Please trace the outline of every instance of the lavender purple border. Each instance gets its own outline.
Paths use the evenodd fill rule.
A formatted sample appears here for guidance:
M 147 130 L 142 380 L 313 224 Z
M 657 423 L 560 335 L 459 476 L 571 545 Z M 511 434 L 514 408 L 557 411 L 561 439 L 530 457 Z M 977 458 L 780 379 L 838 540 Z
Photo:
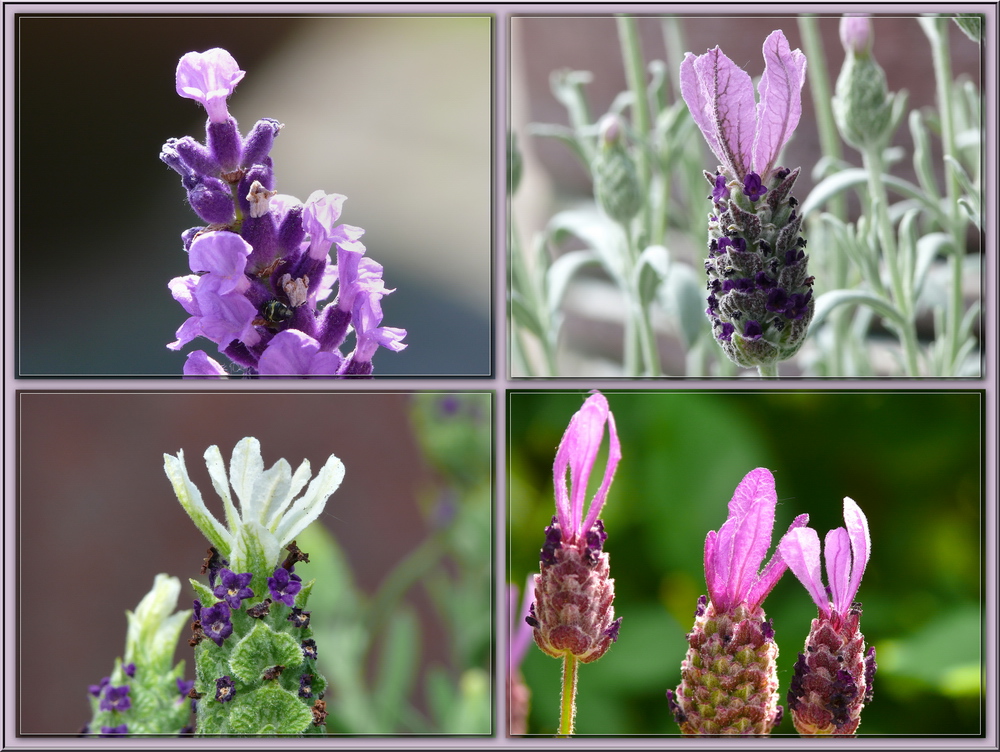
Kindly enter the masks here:
M 506 228 L 504 129 L 507 109 L 507 50 L 511 15 L 602 15 L 625 12 L 638 14 L 735 15 L 746 13 L 745 4 L 715 4 L 708 13 L 704 4 L 579 3 L 553 4 L 502 3 L 272 4 L 108 4 L 4 3 L 4 354 L 4 636 L 14 635 L 15 571 L 14 524 L 17 503 L 15 476 L 17 393 L 21 391 L 205 391 L 205 383 L 165 380 L 89 380 L 75 383 L 64 379 L 21 381 L 14 379 L 14 169 L 7 155 L 14 154 L 13 47 L 16 13 L 76 14 L 87 13 L 175 13 L 244 15 L 250 7 L 258 13 L 285 13 L 493 15 L 494 22 L 494 248 L 505 248 Z M 986 469 L 985 550 L 987 609 L 987 713 L 984 739 L 908 738 L 865 739 L 863 747 L 998 749 L 997 716 L 997 465 L 998 319 L 993 316 L 985 318 L 985 377 L 969 382 L 936 382 L 865 381 L 865 391 L 967 387 L 985 390 L 986 431 L 985 444 Z M 488 381 L 455 379 L 394 379 L 392 391 L 496 390 L 495 447 L 506 447 L 506 402 L 498 398 L 508 390 L 541 387 L 550 390 L 649 388 L 648 382 L 601 379 L 582 382 L 565 379 L 536 382 L 508 379 L 507 372 L 505 268 L 503 253 L 494 253 L 494 378 Z M 497 671 L 494 689 L 497 734 L 491 738 L 350 738 L 346 746 L 368 749 L 495 747 L 541 750 L 553 744 L 583 749 L 693 747 L 695 740 L 668 738 L 575 739 L 567 741 L 505 738 L 502 732 L 506 716 L 504 677 Z M 753 5 L 753 14 L 836 13 L 861 9 L 870 13 L 981 12 L 987 17 L 987 37 L 984 43 L 984 91 L 988 96 L 997 89 L 997 5 L 992 3 L 860 4 L 837 3 L 783 4 Z M 4 637 L 4 747 L 57 749 L 102 748 L 99 740 L 52 737 L 17 737 L 14 722 L 16 644 Z M 985 109 L 986 125 L 986 248 L 995 254 L 999 248 L 997 230 L 997 101 Z M 496 573 L 506 572 L 505 545 L 506 496 L 505 451 L 495 451 L 495 487 Z M 996 257 L 987 252 L 984 309 L 995 313 L 998 298 Z M 504 588 L 495 588 L 496 644 L 506 644 Z M 142 749 L 192 748 L 192 741 L 130 739 L 129 746 Z M 271 748 L 271 740 L 213 740 L 213 748 Z M 795 383 L 796 389 L 819 390 L 844 387 L 844 381 L 801 380 Z M 262 391 L 258 383 L 229 382 L 223 391 Z M 284 383 L 279 391 L 315 391 L 316 382 Z M 798 739 L 757 740 L 763 747 L 798 747 Z M 684 389 L 720 389 L 719 382 L 685 380 Z M 351 384 L 352 391 L 387 391 L 385 382 Z M 725 389 L 760 389 L 757 382 L 727 382 Z M 860 740 L 830 741 L 834 748 L 857 747 Z M 344 747 L 344 739 L 331 739 L 328 746 Z M 722 744 L 709 742 L 707 748 L 722 748 Z

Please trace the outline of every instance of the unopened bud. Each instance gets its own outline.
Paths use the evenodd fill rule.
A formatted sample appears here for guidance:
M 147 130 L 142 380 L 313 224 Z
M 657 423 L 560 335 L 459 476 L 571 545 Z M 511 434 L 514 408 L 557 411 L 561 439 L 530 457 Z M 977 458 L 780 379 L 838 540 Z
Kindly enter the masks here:
M 869 17 L 864 14 L 845 14 L 841 19 L 839 30 L 841 42 L 846 53 L 858 55 L 867 55 L 872 49 L 873 40 L 872 25 Z
M 837 81 L 832 107 L 835 120 L 841 135 L 847 143 L 860 150 L 870 146 L 878 146 L 889 137 L 892 111 L 892 95 L 888 92 L 885 74 L 871 54 L 856 55 L 848 53 Z
M 641 189 L 635 165 L 621 137 L 622 131 L 620 119 L 615 115 L 610 114 L 601 119 L 600 126 L 600 141 L 598 150 L 591 167 L 595 197 L 598 203 L 608 216 L 621 224 L 626 224 L 638 213 L 642 205 Z

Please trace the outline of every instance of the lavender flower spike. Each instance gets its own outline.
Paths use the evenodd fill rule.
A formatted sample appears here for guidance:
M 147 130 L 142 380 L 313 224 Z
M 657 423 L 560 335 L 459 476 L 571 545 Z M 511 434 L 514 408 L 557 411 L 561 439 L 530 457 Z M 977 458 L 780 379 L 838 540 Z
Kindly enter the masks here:
M 819 608 L 819 616 L 813 620 L 803 653 L 799 654 L 788 696 L 788 704 L 796 730 L 805 735 L 853 735 L 859 727 L 862 708 L 873 699 L 873 681 L 876 668 L 874 647 L 865 650 L 865 639 L 859 628 L 862 607 L 854 601 L 870 555 L 871 543 L 867 520 L 860 508 L 851 498 L 844 498 L 845 528 L 837 528 L 827 533 L 825 540 L 825 559 L 829 590 L 824 588 L 820 574 L 820 546 L 818 534 L 811 528 L 791 529 L 780 542 L 779 551 Z
M 599 659 L 617 638 L 621 620 L 613 617 L 614 581 L 609 578 L 609 557 L 602 549 L 607 536 L 599 516 L 622 454 L 613 418 L 604 395 L 594 392 L 571 420 L 557 451 L 554 466 L 556 514 L 545 531 L 546 538 L 540 554 L 541 573 L 535 576 L 535 601 L 525 621 L 534 628 L 534 641 L 545 652 L 554 657 L 573 656 L 584 664 Z M 609 452 L 604 477 L 584 516 L 584 505 L 588 480 L 603 439 L 606 424 L 609 436 Z M 570 485 L 567 489 L 566 473 L 570 475 Z
M 681 95 L 720 165 L 714 173 L 704 172 L 711 188 L 712 211 L 709 215 L 708 256 L 705 266 L 708 277 L 707 311 L 715 337 L 729 359 L 743 367 L 755 367 L 776 376 L 778 361 L 791 357 L 802 345 L 813 313 L 812 279 L 806 271 L 805 240 L 799 236 L 801 219 L 795 208 L 799 202 L 789 194 L 800 171 L 777 167 L 775 162 L 801 117 L 801 90 L 805 80 L 806 58 L 799 50 L 792 51 L 781 30 L 772 32 L 763 43 L 765 68 L 759 84 L 759 102 L 755 97 L 751 78 L 717 47 L 698 57 L 688 52 L 680 68 Z
M 687 637 L 690 646 L 681 668 L 682 680 L 676 691 L 667 691 L 668 703 L 683 733 L 767 735 L 780 720 L 782 710 L 777 704 L 776 646 L 773 627 L 760 606 L 787 568 L 779 550 L 762 570 L 761 566 L 770 545 L 777 499 L 772 473 L 760 467 L 747 474 L 739 484 L 729 504 L 729 517 L 719 530 L 708 532 L 705 547 L 705 570 L 709 596 L 699 599 L 694 627 Z M 800 528 L 808 522 L 807 514 L 796 517 L 789 530 Z
M 184 54 L 176 68 L 177 95 L 197 101 L 209 113 L 204 144 L 189 136 L 168 139 L 161 149 L 160 160 L 180 175 L 189 204 L 205 226 L 189 228 L 182 236 L 192 274 L 172 279 L 167 287 L 189 316 L 167 348 L 178 350 L 197 337 L 207 337 L 246 377 L 368 377 L 373 373 L 372 356 L 381 347 L 396 352 L 405 348 L 403 329 L 382 326 L 381 297 L 394 291 L 382 283 L 382 267 L 364 256 L 363 229 L 338 222 L 346 196 L 315 191 L 305 203 L 277 192 L 271 148 L 283 125 L 273 118 L 260 118 L 244 137 L 227 108 L 227 99 L 245 74 L 227 51 L 219 48 Z M 227 378 L 229 374 L 223 365 L 201 351 L 189 356 L 183 375 L 196 378 Z M 340 348 L 352 330 L 355 336 L 355 350 L 346 356 Z M 336 300 L 324 305 L 336 289 Z

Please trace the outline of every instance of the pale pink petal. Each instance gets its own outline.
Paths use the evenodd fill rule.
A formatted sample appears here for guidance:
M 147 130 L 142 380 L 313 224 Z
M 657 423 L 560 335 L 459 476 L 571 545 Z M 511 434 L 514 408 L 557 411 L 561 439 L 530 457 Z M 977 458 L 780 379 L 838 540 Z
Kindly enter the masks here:
M 730 519 L 738 521 L 732 533 L 732 553 L 728 572 L 729 591 L 735 604 L 745 600 L 762 564 L 765 555 L 770 546 L 777 500 L 773 475 L 767 469 L 757 468 L 746 475 L 738 486 L 730 503 Z
M 728 165 L 728 161 L 719 143 L 716 128 L 711 114 L 712 109 L 707 98 L 707 93 L 695 69 L 696 56 L 689 52 L 682 63 L 680 70 L 680 88 L 682 97 L 687 105 L 693 120 L 699 128 L 710 148 L 720 163 Z
M 609 410 L 608 415 L 609 445 L 609 452 L 604 477 L 601 485 L 591 502 L 588 511 L 587 517 L 581 529 L 584 534 L 594 526 L 606 501 L 607 495 L 617 467 L 621 458 L 621 449 L 613 415 Z
M 803 585 L 814 601 L 822 614 L 829 616 L 829 600 L 825 592 L 821 577 L 820 554 L 820 541 L 816 531 L 807 527 L 799 527 L 786 533 L 779 543 L 778 550 L 783 560 Z
M 761 603 L 767 596 L 783 575 L 788 565 L 782 554 L 779 546 L 771 559 L 761 572 L 750 592 L 747 601 L 752 608 Z M 801 528 L 808 524 L 809 518 L 808 514 L 801 514 L 794 519 L 787 532 Z
M 831 594 L 831 598 L 834 608 L 838 613 L 845 614 L 851 605 L 852 594 L 849 589 L 851 566 L 851 548 L 849 535 L 844 528 L 835 528 L 827 533 L 824 541 L 826 572 Z
M 701 86 L 708 117 L 713 127 L 722 153 L 723 165 L 727 167 L 741 180 L 751 168 L 752 153 L 756 127 L 756 104 L 751 77 L 717 47 L 694 60 L 694 68 Z
M 848 534 L 850 538 L 852 554 L 852 563 L 850 579 L 848 600 L 853 601 L 856 596 L 863 575 L 870 557 L 871 543 L 869 528 L 866 517 L 858 505 L 848 497 L 844 498 L 844 517 Z
M 763 45 L 765 69 L 759 84 L 760 102 L 757 107 L 757 132 L 753 144 L 753 169 L 765 180 L 773 167 L 779 153 L 798 124 L 801 114 L 801 91 L 805 81 L 806 57 L 800 50 L 790 51 L 788 41 L 779 29 L 769 35 Z

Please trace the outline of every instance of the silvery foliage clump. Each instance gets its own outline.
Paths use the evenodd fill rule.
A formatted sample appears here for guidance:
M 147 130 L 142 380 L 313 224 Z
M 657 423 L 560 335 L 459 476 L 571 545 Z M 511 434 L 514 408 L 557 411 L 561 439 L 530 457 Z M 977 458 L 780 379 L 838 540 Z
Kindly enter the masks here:
M 978 42 L 982 18 L 929 16 L 914 19 L 926 33 L 935 72 L 937 107 L 908 111 L 905 93 L 895 94 L 876 60 L 878 19 L 846 17 L 841 25 L 846 58 L 834 92 L 827 87 L 827 60 L 837 56 L 820 45 L 817 18 L 798 18 L 804 56 L 809 60 L 802 96 L 812 98 L 823 153 L 800 167 L 817 185 L 793 207 L 802 238 L 808 238 L 809 270 L 786 295 L 809 296 L 809 326 L 791 347 L 781 347 L 782 375 L 853 376 L 978 376 L 982 351 L 976 331 L 980 313 L 980 271 L 976 243 L 981 232 L 981 95 L 975 82 L 952 76 L 948 34 L 953 20 L 963 31 L 959 44 Z M 569 126 L 531 124 L 526 135 L 556 138 L 570 148 L 593 179 L 594 201 L 557 212 L 527 245 L 520 241 L 513 212 L 510 219 L 509 273 L 512 375 L 563 375 L 582 354 L 568 351 L 563 341 L 569 290 L 592 291 L 596 286 L 579 284 L 584 277 L 610 283 L 618 297 L 614 311 L 583 303 L 586 318 L 622 320 L 624 331 L 619 372 L 626 376 L 733 376 L 739 370 L 713 341 L 713 326 L 721 346 L 735 323 L 713 289 L 706 290 L 702 265 L 706 254 L 714 264 L 708 284 L 725 285 L 729 264 L 719 269 L 717 249 L 705 248 L 705 199 L 724 198 L 722 188 L 757 189 L 731 180 L 714 187 L 705 183 L 706 160 L 691 145 L 699 140 L 695 118 L 681 97 L 681 82 L 672 70 L 686 49 L 677 19 L 661 19 L 670 64 L 643 61 L 633 18 L 617 18 L 629 88 L 617 96 L 606 115 L 592 114 L 586 90 L 590 72 L 558 70 L 551 77 L 553 94 L 567 109 Z M 511 134 L 508 191 L 513 196 L 522 181 L 516 134 Z M 762 312 L 785 326 L 808 319 L 794 310 L 772 311 L 762 290 Z M 710 239 L 746 239 L 745 226 L 733 233 L 712 211 Z M 891 144 L 904 120 L 914 141 L 912 155 Z M 913 162 L 917 183 L 895 176 L 893 167 L 905 158 Z M 856 193 L 861 215 L 847 216 L 847 197 Z M 765 323 L 748 331 L 752 341 L 770 336 Z M 862 154 L 860 168 L 844 157 L 851 148 Z M 758 368 L 763 375 L 779 375 L 774 363 Z M 585 342 L 582 347 L 597 353 L 601 343 Z

